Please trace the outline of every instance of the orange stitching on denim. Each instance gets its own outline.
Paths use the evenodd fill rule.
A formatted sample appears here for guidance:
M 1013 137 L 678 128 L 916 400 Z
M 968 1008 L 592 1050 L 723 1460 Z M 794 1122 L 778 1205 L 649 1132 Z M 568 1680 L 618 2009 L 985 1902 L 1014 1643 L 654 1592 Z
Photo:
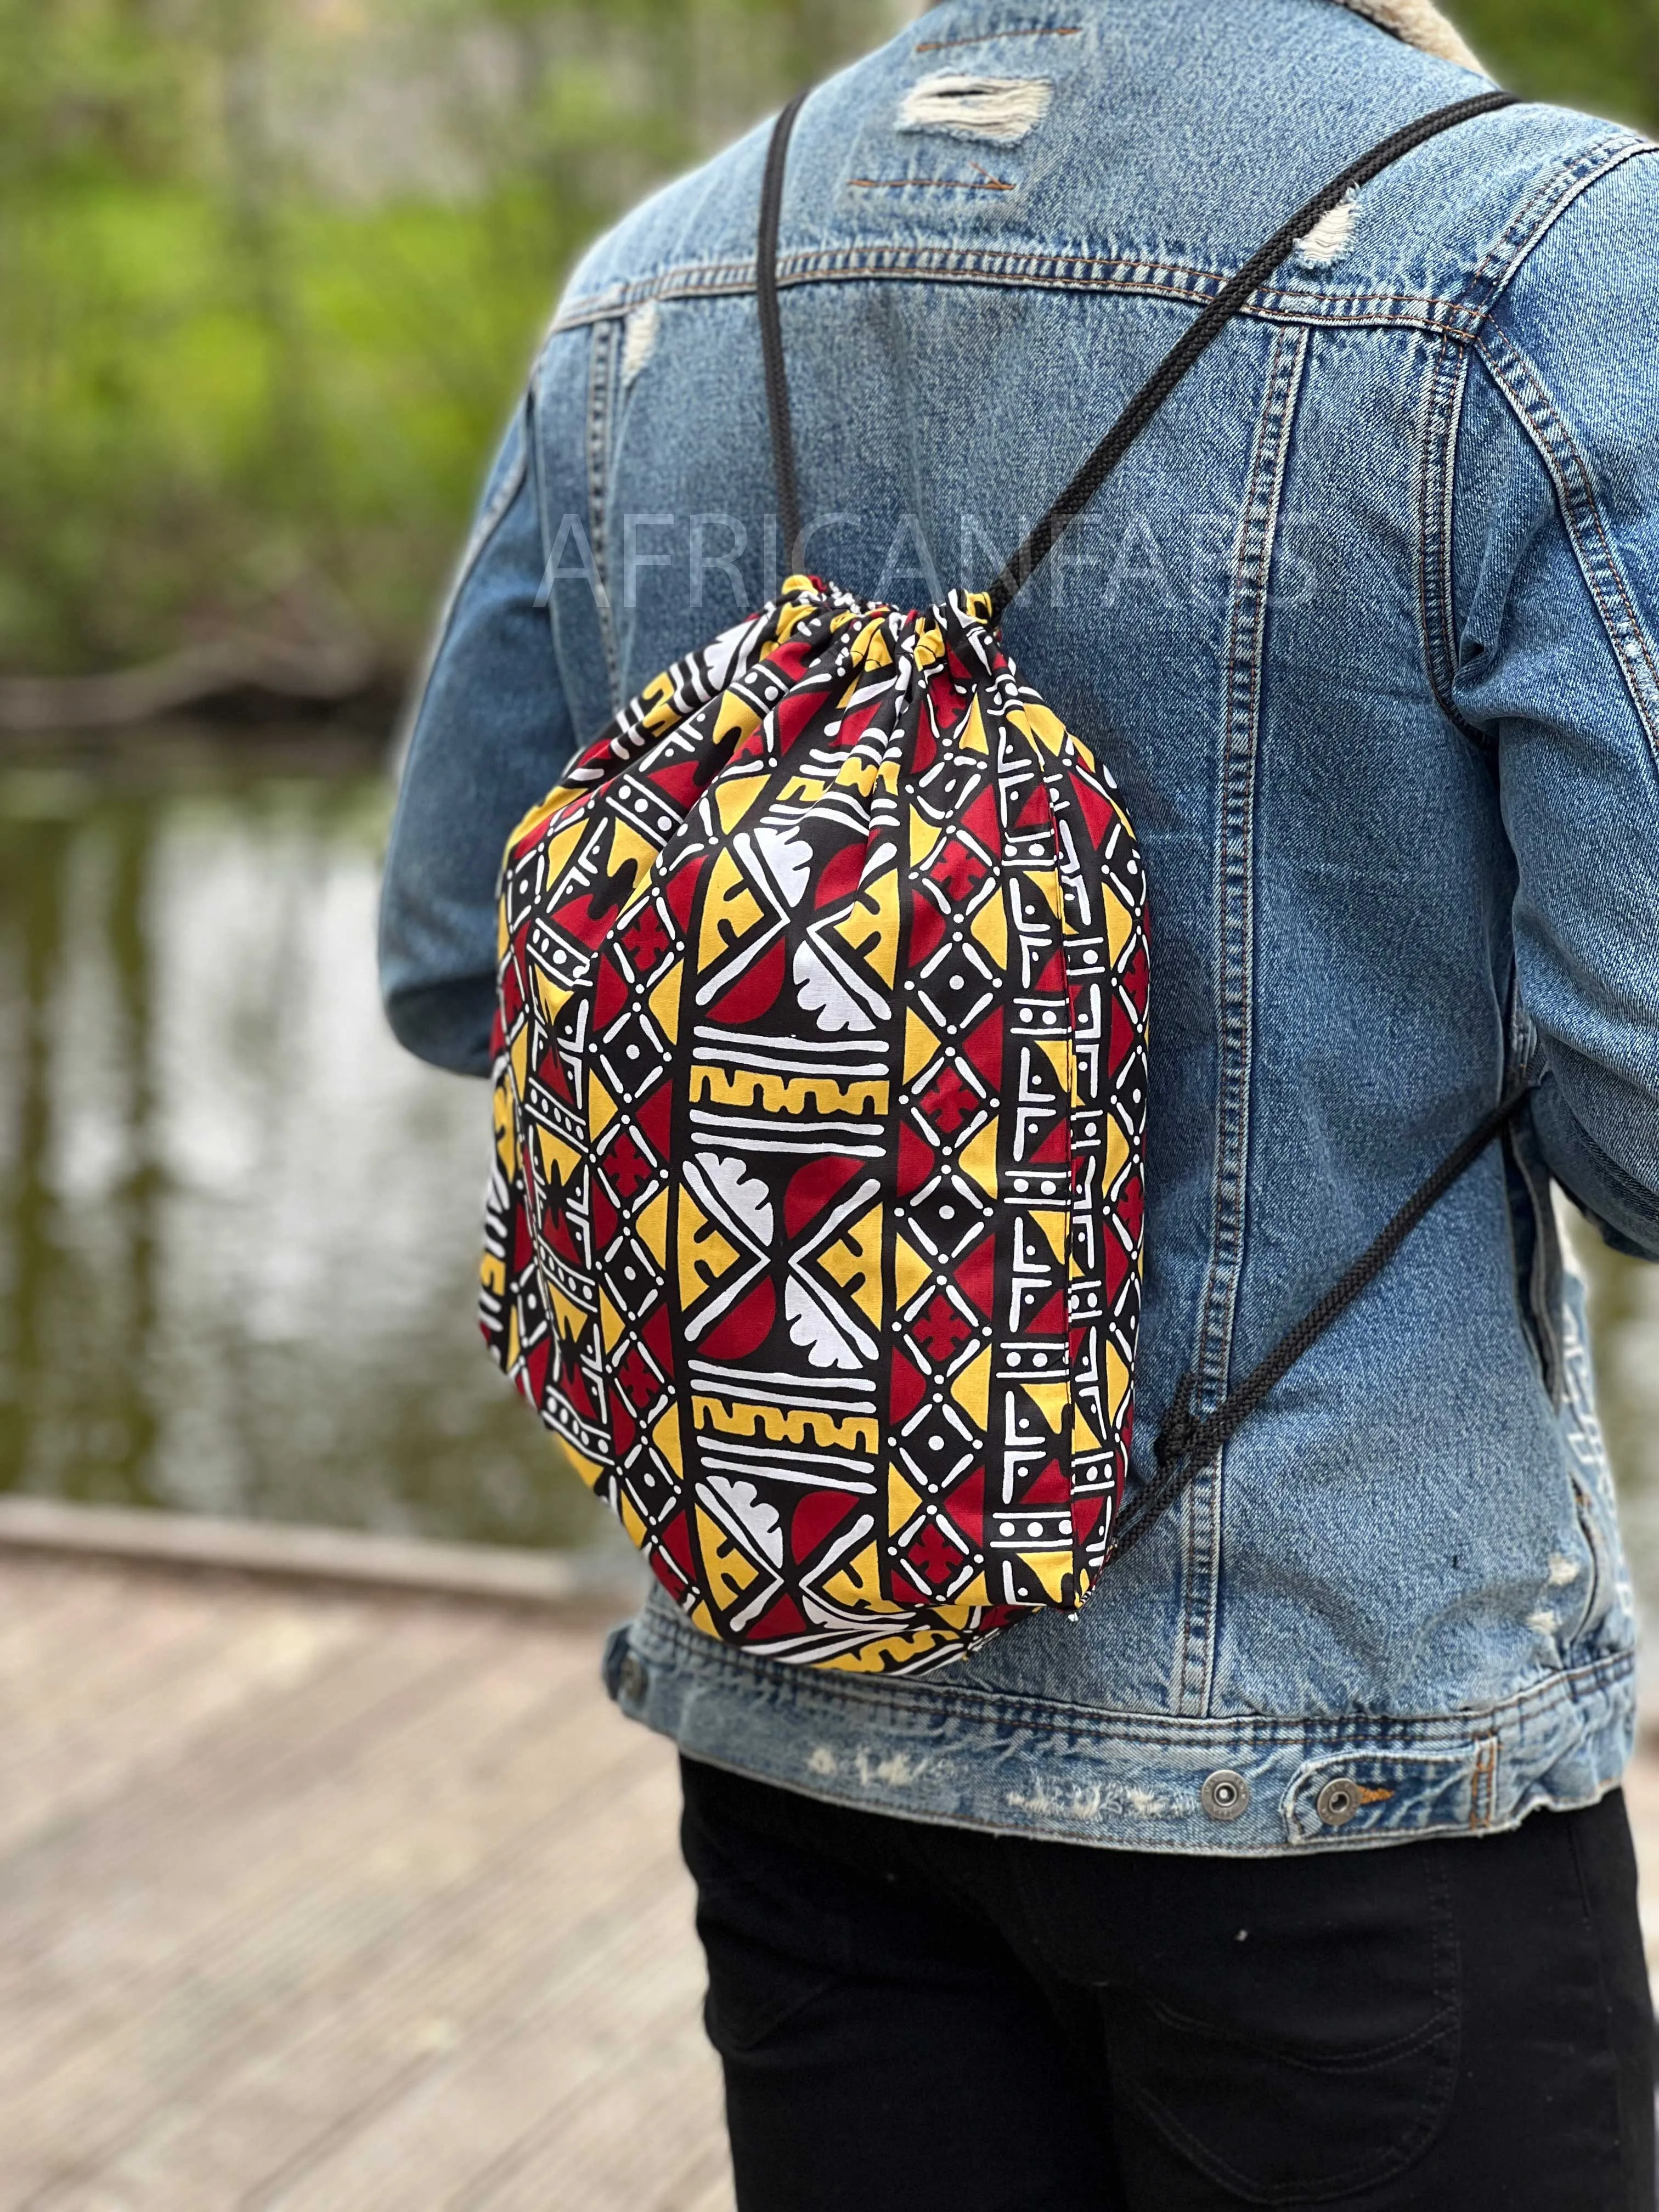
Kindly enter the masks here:
M 985 191 L 1009 191 L 1017 188 L 1012 182 L 997 178 L 977 164 L 969 162 L 979 173 L 979 179 L 945 179 L 927 178 L 907 178 L 884 179 L 854 178 L 848 179 L 849 188 L 901 190 L 915 187 Z
M 1472 1781 L 1469 1827 L 1475 1831 L 1490 1826 L 1494 1813 L 1498 1743 L 1497 1737 L 1488 1737 L 1479 1747 Z

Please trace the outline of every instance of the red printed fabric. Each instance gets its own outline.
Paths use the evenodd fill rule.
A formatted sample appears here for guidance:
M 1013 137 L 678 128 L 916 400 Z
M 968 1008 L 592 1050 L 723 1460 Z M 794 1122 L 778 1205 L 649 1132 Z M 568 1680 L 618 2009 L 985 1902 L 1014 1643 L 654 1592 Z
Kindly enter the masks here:
M 1139 1304 L 1148 976 L 1145 865 L 1107 769 L 1018 678 L 973 594 L 906 614 L 794 576 L 774 605 L 663 674 L 621 714 L 509 842 L 501 888 L 494 1172 L 487 1212 L 481 1320 L 490 1348 L 699 1628 L 774 1659 L 872 1672 L 919 1672 L 949 1662 L 1032 1609 L 1079 1607 L 1100 1568 L 1127 1474 Z

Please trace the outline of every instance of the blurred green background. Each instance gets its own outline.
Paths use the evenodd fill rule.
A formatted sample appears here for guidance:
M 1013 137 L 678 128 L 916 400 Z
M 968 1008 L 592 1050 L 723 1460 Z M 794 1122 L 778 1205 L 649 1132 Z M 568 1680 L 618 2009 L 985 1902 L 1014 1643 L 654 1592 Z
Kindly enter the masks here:
M 484 1360 L 471 1322 L 479 1194 L 489 1143 L 487 1097 L 400 1055 L 380 1021 L 372 955 L 387 722 L 462 535 L 477 480 L 572 257 L 626 204 L 921 9 L 885 0 L 0 0 L 0 732 L 21 677 L 89 678 L 282 623 L 352 641 L 381 678 L 358 721 L 153 721 L 109 734 L 0 735 L 0 1489 L 528 1542 L 599 1541 L 609 1524 L 556 1468 L 540 1431 Z M 1494 70 L 1515 88 L 1641 123 L 1659 118 L 1659 0 L 1468 0 L 1458 17 Z M 1616 1261 L 1586 1234 L 1607 1419 L 1641 1581 L 1659 1589 L 1659 1273 Z
M 0 669 L 55 673 L 123 665 L 222 628 L 319 581 L 358 617 L 393 670 L 411 660 L 492 441 L 569 261 L 626 204 L 775 106 L 781 92 L 890 33 L 897 12 L 884 0 L 620 0 L 582 7 L 548 0 L 0 0 Z
M 808 75 L 825 73 L 920 9 L 886 0 L 0 0 L 0 672 L 59 672 L 122 666 L 243 621 L 301 590 L 351 611 L 392 672 L 410 665 L 490 444 L 567 267 L 582 243 L 643 191 L 734 134 Z M 1494 68 L 1516 88 L 1640 122 L 1659 113 L 1659 0 L 1469 0 L 1458 15 Z

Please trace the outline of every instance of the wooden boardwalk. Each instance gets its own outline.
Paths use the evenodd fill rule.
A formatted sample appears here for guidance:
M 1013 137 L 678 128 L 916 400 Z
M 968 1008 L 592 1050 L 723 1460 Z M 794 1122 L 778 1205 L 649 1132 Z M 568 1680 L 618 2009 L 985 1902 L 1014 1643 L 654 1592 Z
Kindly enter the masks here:
M 597 1684 L 598 1632 L 531 1613 L 399 1596 L 358 1595 L 0 1554 L 0 2212 L 730 2212 L 716 2071 L 697 2021 L 702 1974 L 674 1840 L 676 1781 L 669 1748 L 612 1713 Z M 1654 1893 L 1659 1898 L 1659 1763 L 1644 1759 L 1631 1784 Z
M 525 1613 L 0 1558 L 0 2209 L 10 2212 L 727 2212 L 731 2201 L 715 2067 L 700 2033 L 702 1969 L 674 1835 L 677 1790 L 671 1749 L 614 1714 L 597 1684 L 598 1633 Z

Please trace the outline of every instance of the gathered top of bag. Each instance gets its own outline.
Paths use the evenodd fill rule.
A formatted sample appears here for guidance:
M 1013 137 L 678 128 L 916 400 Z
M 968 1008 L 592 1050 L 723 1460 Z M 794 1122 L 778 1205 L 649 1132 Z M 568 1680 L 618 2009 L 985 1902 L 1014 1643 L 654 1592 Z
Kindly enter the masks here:
M 908 614 L 793 576 L 775 603 L 649 685 L 514 835 L 504 876 L 498 1168 L 487 1263 L 486 1331 L 499 1355 L 698 1626 L 775 1657 L 895 1670 L 939 1663 L 1031 1607 L 1080 1605 L 1098 1568 L 1127 1468 L 1139 1295 L 1147 971 L 1145 866 L 1103 766 L 1019 679 L 975 593 Z

